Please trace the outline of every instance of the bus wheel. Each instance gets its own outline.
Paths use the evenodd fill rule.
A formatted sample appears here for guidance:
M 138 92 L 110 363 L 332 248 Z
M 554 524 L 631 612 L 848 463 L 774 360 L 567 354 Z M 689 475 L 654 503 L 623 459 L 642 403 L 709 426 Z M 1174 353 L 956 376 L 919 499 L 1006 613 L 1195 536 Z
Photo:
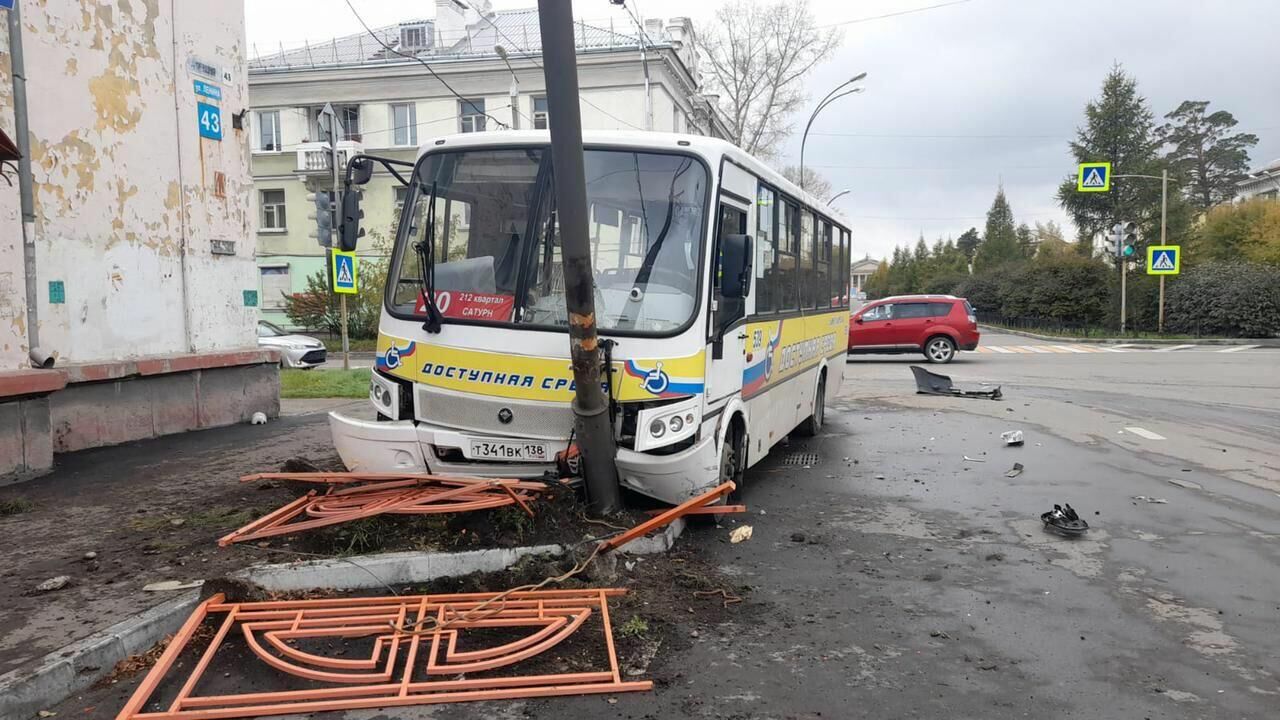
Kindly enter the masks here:
M 804 436 L 816 436 L 821 432 L 825 419 L 825 370 L 818 383 L 812 413 L 798 428 L 800 434 Z
M 735 484 L 735 489 L 730 496 L 731 501 L 741 500 L 744 488 L 745 473 L 742 469 L 742 450 L 744 443 L 744 434 L 739 426 L 735 423 L 730 429 L 722 445 L 719 474 L 718 480 L 720 484 L 731 481 Z

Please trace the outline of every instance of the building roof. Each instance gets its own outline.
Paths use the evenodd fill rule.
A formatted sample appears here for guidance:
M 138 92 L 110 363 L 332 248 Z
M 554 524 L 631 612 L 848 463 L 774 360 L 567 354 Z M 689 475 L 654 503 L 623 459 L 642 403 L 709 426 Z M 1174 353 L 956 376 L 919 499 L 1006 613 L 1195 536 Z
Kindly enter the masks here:
M 497 55 L 495 46 L 502 46 L 512 56 L 529 55 L 538 56 L 542 49 L 537 8 L 492 12 L 476 23 L 472 23 L 464 37 L 435 38 L 434 20 L 415 20 L 373 29 L 372 33 L 397 52 L 388 51 L 365 31 L 327 41 L 265 55 L 258 55 L 258 48 L 252 48 L 254 56 L 249 63 L 250 72 L 266 72 L 301 68 L 409 62 L 401 53 L 437 60 L 461 59 Z M 610 19 L 601 23 L 574 19 L 575 45 L 580 50 L 634 48 L 639 46 L 640 38 L 634 26 L 615 27 Z M 401 48 L 401 28 L 421 26 L 427 34 L 427 48 Z M 647 47 L 666 46 L 670 41 L 664 31 L 654 33 L 652 28 L 645 32 Z

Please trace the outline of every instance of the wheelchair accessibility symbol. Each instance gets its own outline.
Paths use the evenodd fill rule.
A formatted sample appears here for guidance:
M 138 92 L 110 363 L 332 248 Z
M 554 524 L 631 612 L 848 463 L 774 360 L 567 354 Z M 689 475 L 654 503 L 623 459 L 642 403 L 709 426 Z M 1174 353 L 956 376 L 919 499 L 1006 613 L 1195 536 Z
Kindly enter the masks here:
M 642 380 L 641 384 L 644 389 L 649 392 L 656 395 L 660 394 L 666 391 L 669 386 L 670 382 L 668 375 L 662 371 L 662 363 L 658 362 L 655 368 L 647 373 Z

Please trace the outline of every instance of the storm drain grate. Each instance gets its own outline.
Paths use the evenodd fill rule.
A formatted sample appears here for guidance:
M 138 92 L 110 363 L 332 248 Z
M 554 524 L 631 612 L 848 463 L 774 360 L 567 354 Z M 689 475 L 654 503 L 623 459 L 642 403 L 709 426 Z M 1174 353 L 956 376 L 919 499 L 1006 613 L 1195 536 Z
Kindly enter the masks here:
M 798 452 L 787 455 L 783 460 L 781 464 L 791 466 L 812 466 L 818 464 L 820 458 L 818 454 L 810 452 Z

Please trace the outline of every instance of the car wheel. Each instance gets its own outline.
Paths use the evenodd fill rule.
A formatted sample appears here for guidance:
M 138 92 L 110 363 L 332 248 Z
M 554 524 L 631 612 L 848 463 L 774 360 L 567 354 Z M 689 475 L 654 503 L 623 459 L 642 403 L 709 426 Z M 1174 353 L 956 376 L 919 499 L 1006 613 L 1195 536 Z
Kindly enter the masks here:
M 956 345 L 951 339 L 945 336 L 936 336 L 928 340 L 925 346 L 924 351 L 926 358 L 930 363 L 939 364 L 945 364 L 951 362 L 956 353 Z

